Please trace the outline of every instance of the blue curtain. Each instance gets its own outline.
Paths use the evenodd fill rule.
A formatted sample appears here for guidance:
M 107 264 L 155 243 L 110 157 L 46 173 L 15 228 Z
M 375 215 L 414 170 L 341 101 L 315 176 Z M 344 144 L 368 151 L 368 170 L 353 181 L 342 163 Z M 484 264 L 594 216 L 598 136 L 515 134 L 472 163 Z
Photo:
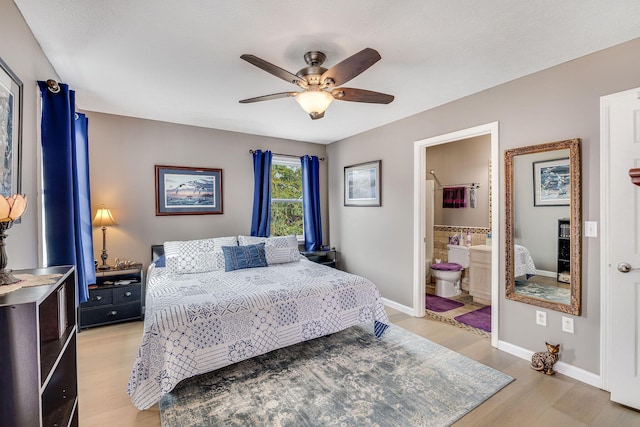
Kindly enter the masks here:
M 260 150 L 256 150 L 253 155 L 254 177 L 254 191 L 253 210 L 251 228 L 250 232 L 252 236 L 269 237 L 270 233 L 271 193 L 271 176 L 272 152 L 268 151 L 263 152 Z
M 88 284 L 95 283 L 95 268 L 93 258 L 93 241 L 92 236 L 87 128 L 88 121 L 85 115 L 75 113 L 75 92 L 69 89 L 67 84 L 59 84 L 60 92 L 52 93 L 44 81 L 38 82 L 42 99 L 42 120 L 41 125 L 44 204 L 45 244 L 47 256 L 47 265 L 75 265 L 78 289 L 77 296 L 78 302 L 86 302 L 88 294 Z
M 322 245 L 322 229 L 321 218 L 320 195 L 319 170 L 319 162 L 318 157 L 305 155 L 301 159 L 302 171 L 303 209 L 304 235 L 305 237 L 305 250 L 310 251 L 319 250 Z

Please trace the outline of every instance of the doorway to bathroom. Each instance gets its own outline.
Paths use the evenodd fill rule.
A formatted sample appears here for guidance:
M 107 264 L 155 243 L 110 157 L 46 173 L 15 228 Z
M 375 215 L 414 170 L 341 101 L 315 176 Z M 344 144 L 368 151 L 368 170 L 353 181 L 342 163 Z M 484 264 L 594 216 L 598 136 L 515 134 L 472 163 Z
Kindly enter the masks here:
M 498 138 L 498 122 L 414 142 L 414 306 L 417 316 L 428 315 L 464 328 L 466 317 L 472 318 L 469 323 L 484 326 L 475 330 L 490 330 L 491 344 L 497 347 L 498 289 L 498 236 L 499 232 L 498 211 Z M 433 263 L 447 264 L 451 249 L 456 249 L 456 256 L 468 250 L 469 263 L 458 261 L 464 268 L 457 278 L 455 273 L 437 271 L 442 267 L 430 268 Z M 435 280 L 430 276 L 432 271 L 436 271 Z M 463 323 L 454 318 L 461 316 Z

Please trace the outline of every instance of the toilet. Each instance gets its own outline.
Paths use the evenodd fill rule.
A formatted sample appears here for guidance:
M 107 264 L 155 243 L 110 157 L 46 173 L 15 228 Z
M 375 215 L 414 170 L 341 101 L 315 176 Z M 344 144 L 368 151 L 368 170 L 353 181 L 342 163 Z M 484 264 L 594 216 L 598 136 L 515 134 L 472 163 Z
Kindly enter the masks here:
M 430 270 L 436 282 L 435 291 L 436 295 L 442 297 L 449 297 L 456 296 L 461 294 L 460 280 L 463 269 L 469 267 L 469 248 L 465 246 L 453 245 L 448 245 L 448 262 L 444 263 L 432 264 Z

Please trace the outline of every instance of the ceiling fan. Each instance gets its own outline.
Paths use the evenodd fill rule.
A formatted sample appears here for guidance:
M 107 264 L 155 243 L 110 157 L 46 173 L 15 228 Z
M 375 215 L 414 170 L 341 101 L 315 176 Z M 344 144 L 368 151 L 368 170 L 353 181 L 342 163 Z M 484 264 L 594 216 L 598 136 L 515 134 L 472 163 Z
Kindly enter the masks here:
M 394 100 L 394 96 L 382 93 L 361 89 L 338 87 L 360 74 L 382 58 L 376 50 L 370 48 L 366 48 L 328 69 L 322 67 L 327 55 L 319 51 L 311 51 L 304 54 L 304 59 L 308 66 L 303 68 L 294 74 L 253 55 L 247 54 L 240 55 L 242 59 L 273 75 L 291 83 L 298 85 L 304 91 L 282 92 L 241 100 L 240 103 L 250 103 L 289 97 L 294 97 L 301 106 L 310 116 L 314 120 L 324 117 L 324 113 L 333 100 L 383 104 L 388 104 Z

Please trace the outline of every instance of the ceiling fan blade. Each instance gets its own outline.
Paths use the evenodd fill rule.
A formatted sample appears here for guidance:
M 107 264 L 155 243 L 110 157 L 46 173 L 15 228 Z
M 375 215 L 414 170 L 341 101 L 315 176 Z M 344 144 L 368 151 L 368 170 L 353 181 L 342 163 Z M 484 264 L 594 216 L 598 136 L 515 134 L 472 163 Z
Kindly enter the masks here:
M 387 104 L 391 103 L 394 99 L 394 96 L 378 92 L 360 89 L 348 88 L 336 88 L 331 91 L 334 99 L 343 101 L 360 102 L 366 103 Z
M 242 100 L 238 101 L 241 103 L 250 103 L 270 100 L 283 98 L 290 97 L 294 97 L 299 93 L 297 92 L 284 92 L 282 93 L 278 93 L 261 96 Z
M 366 48 L 332 67 L 323 73 L 321 81 L 330 85 L 338 86 L 352 79 L 370 67 L 382 58 L 376 50 L 370 48 Z M 327 81 L 331 78 L 331 82 Z
M 294 84 L 298 84 L 298 82 L 305 80 L 290 72 L 283 69 L 262 59 L 250 54 L 243 54 L 240 58 L 277 77 Z

